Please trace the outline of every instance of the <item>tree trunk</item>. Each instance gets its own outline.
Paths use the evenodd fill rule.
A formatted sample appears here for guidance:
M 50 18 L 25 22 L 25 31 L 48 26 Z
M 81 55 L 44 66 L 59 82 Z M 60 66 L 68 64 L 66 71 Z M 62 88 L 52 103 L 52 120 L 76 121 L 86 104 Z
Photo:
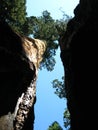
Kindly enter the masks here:
M 98 41 L 98 2 L 97 0 L 80 0 L 80 4 L 75 8 L 74 12 L 75 16 L 69 21 L 67 25 L 67 29 L 62 37 L 60 41 L 61 49 L 61 58 L 64 66 L 65 72 L 65 85 L 67 96 L 67 104 L 71 117 L 71 130 L 93 130 L 98 129 L 97 121 L 98 113 L 97 101 L 98 97 L 97 91 L 98 83 L 97 79 L 98 69 L 98 64 L 97 59 L 98 53 L 98 49 L 97 45 Z
M 36 101 L 36 83 L 38 72 L 38 68 L 40 63 L 42 59 L 42 56 L 45 50 L 45 45 L 43 41 L 36 39 L 32 39 L 18 34 L 12 30 L 8 24 L 1 21 L 0 22 L 0 60 L 1 58 L 0 67 L 0 87 L 1 85 L 0 93 L 1 91 L 0 98 L 0 130 L 33 130 L 34 120 L 35 116 L 34 115 L 34 105 Z

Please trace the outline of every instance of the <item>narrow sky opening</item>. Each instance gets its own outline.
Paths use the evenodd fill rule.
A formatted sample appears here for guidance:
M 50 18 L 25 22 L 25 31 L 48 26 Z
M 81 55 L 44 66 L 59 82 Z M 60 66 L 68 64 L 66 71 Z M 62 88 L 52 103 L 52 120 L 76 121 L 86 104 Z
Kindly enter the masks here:
M 37 84 L 37 100 L 35 106 L 35 117 L 34 130 L 47 130 L 51 124 L 55 121 L 57 121 L 63 129 L 64 130 L 65 130 L 63 119 L 63 114 L 66 107 L 66 100 L 62 99 L 61 99 L 55 94 L 54 93 L 55 90 L 52 87 L 52 86 L 51 82 L 55 79 L 61 79 L 61 78 L 64 74 L 63 66 L 60 57 L 60 49 L 58 49 L 58 50 L 55 57 L 56 59 L 56 64 L 54 70 L 51 72 L 46 71 L 48 70 L 44 70 L 40 71 L 39 69 Z M 63 13 L 64 13 L 69 16 L 74 17 L 74 13 L 73 12 L 75 8 L 79 2 L 79 0 L 34 0 L 36 1 L 31 0 L 27 0 L 27 12 L 28 16 L 35 16 L 37 17 L 42 16 L 42 12 L 46 10 L 49 12 L 50 12 L 51 16 L 53 19 L 57 19 L 59 20 L 63 18 Z

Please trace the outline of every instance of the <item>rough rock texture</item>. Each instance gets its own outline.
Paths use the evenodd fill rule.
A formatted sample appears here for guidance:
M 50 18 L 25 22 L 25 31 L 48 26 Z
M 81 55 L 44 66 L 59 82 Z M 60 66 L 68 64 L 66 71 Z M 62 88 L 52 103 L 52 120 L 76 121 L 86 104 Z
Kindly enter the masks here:
M 97 121 L 98 123 L 98 108 L 97 104 L 98 100 L 98 94 L 97 90 L 98 86 L 98 77 L 97 79 L 98 71 L 98 61 L 97 63 L 98 55 L 98 5 L 98 0 L 80 0 L 80 2 L 77 6 L 74 11 L 75 16 L 68 22 L 67 26 L 67 30 L 66 30 L 64 35 L 62 36 L 60 40 L 61 52 L 61 58 L 64 66 L 65 74 L 65 85 L 67 97 L 67 103 L 71 116 L 71 130 L 97 130 L 98 128 Z
M 34 104 L 36 101 L 36 83 L 38 72 L 38 68 L 40 63 L 42 59 L 42 56 L 45 50 L 45 43 L 42 41 L 38 39 L 32 39 L 18 34 L 11 29 L 8 24 L 0 21 L 0 105 L 0 130 L 33 130 L 34 118 Z

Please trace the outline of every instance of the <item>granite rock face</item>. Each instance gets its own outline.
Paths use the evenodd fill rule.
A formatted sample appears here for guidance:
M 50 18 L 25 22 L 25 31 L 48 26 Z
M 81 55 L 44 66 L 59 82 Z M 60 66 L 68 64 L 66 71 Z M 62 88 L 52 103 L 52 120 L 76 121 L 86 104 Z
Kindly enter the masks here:
M 79 4 L 77 6 L 74 10 L 74 12 L 75 16 L 68 22 L 67 27 L 65 33 L 61 38 L 60 42 L 61 48 L 61 58 L 64 66 L 65 74 L 65 86 L 67 97 L 67 103 L 71 116 L 71 130 L 84 130 L 88 129 L 91 130 L 98 129 L 97 120 L 98 122 L 98 111 L 97 102 L 98 96 L 97 92 L 98 82 L 97 78 L 98 70 L 98 64 L 97 60 L 98 56 L 98 9 L 98 1 L 96 0 L 80 0 Z

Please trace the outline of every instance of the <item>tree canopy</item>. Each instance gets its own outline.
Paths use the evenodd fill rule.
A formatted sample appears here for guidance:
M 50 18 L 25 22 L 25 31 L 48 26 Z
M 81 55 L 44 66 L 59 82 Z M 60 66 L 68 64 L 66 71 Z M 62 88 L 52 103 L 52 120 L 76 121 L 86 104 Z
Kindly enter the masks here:
M 65 19 L 59 20 L 54 20 L 51 16 L 51 15 L 47 10 L 43 11 L 42 16 L 38 17 L 30 16 L 29 17 L 27 16 L 26 7 L 26 0 L 14 0 L 13 2 L 10 0 L 4 1 L 6 0 L 1 0 L 0 3 L 0 20 L 6 21 L 13 29 L 19 33 L 35 38 L 37 38 L 46 41 L 47 47 L 46 51 L 44 55 L 43 61 L 41 62 L 40 69 L 45 68 L 49 71 L 52 71 L 54 68 L 56 62 L 54 56 L 56 55 L 56 51 L 58 47 L 58 42 L 60 35 L 62 32 L 62 30 L 65 30 L 67 22 Z

